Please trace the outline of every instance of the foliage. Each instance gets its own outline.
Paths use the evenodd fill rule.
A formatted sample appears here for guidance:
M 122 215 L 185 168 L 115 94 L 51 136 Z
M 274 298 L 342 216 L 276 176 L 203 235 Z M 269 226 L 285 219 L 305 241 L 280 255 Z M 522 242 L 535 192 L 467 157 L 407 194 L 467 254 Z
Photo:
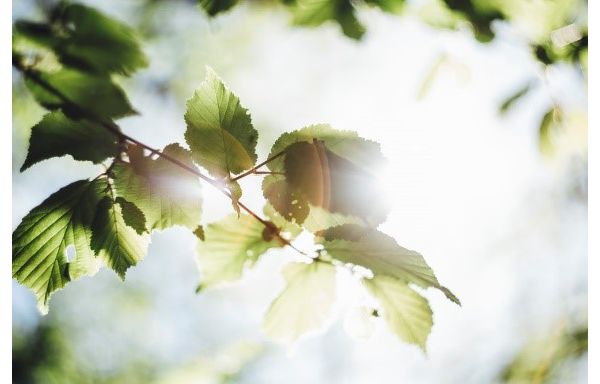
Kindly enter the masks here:
M 189 150 L 175 142 L 158 151 L 123 133 L 115 119 L 135 113 L 115 79 L 118 74 L 127 76 L 148 63 L 133 32 L 122 23 L 86 6 L 60 3 L 47 23 L 17 22 L 13 33 L 13 66 L 20 71 L 33 97 L 50 112 L 32 130 L 29 152 L 23 170 L 46 158 L 69 155 L 78 160 L 103 162 L 107 170 L 91 179 L 77 181 L 55 192 L 27 215 L 13 233 L 13 277 L 35 292 L 41 311 L 46 311 L 51 295 L 78 277 L 95 274 L 103 264 L 124 280 L 127 270 L 144 258 L 152 232 L 179 225 L 187 228 L 197 236 L 198 265 L 202 275 L 201 289 L 240 278 L 267 250 L 287 247 L 296 251 L 300 260 L 285 267 L 286 286 L 265 315 L 264 330 L 276 339 L 292 340 L 309 331 L 322 327 L 335 300 L 336 270 L 346 268 L 370 291 L 392 331 L 405 341 L 424 348 L 432 324 L 429 303 L 410 286 L 439 288 L 454 303 L 460 301 L 440 283 L 421 255 L 399 246 L 393 238 L 375 229 L 385 220 L 389 207 L 382 203 L 374 169 L 384 160 L 378 144 L 346 131 L 338 131 L 326 125 L 315 125 L 284 134 L 274 143 L 269 158 L 258 164 L 255 151 L 258 133 L 240 100 L 211 69 L 207 69 L 206 78 L 188 102 L 184 118 L 187 125 L 185 139 Z M 217 222 L 201 226 L 201 180 L 231 198 L 234 213 Z M 267 173 L 263 184 L 266 219 L 241 203 L 242 191 L 238 179 Z M 297 249 L 292 240 L 303 231 L 314 234 L 316 251 L 308 252 Z M 259 170 L 268 165 L 269 171 Z

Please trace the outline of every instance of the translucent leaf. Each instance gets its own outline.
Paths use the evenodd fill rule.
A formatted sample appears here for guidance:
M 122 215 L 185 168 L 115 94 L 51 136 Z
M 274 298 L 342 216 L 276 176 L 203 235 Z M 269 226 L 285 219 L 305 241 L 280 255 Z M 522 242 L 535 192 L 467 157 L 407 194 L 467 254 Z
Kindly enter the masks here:
M 199 0 L 198 2 L 200 6 L 204 9 L 209 16 L 214 16 L 220 13 L 224 12 L 228 10 L 238 3 L 238 0 Z
M 245 214 L 239 216 L 232 214 L 219 221 L 208 225 L 204 228 L 203 239 L 198 239 L 197 252 L 197 263 L 202 275 L 202 287 L 211 287 L 219 284 L 239 279 L 242 275 L 245 268 L 253 266 L 260 256 L 270 248 L 284 246 L 276 237 L 267 242 L 263 237 L 264 225 L 254 218 Z
M 240 213 L 239 201 L 242 195 L 242 190 L 240 185 L 237 181 L 229 180 L 227 183 L 227 187 L 231 194 L 231 199 L 232 205 L 239 217 Z
M 115 156 L 118 150 L 118 144 L 115 136 L 99 125 L 85 120 L 74 120 L 67 117 L 60 111 L 55 111 L 45 115 L 41 121 L 32 128 L 27 157 L 21 168 L 21 172 L 36 163 L 49 158 L 70 155 L 77 160 L 87 160 L 98 163 L 110 157 Z
M 354 132 L 333 130 L 329 125 L 317 125 L 281 135 L 273 145 L 269 158 L 284 152 L 283 156 L 278 157 L 267 164 L 270 170 L 279 174 L 265 177 L 263 184 L 263 194 L 274 208 L 288 220 L 301 223 L 310 218 L 314 207 L 325 208 L 314 218 L 321 222 L 331 221 L 333 225 L 345 224 L 344 217 L 365 220 L 367 225 L 375 226 L 383 221 L 388 213 L 389 207 L 380 196 L 384 193 L 378 186 L 375 174 L 385 162 L 377 143 L 361 138 Z M 325 217 L 327 212 L 342 215 L 330 220 Z
M 287 283 L 286 287 L 282 292 L 273 302 L 264 317 L 263 328 L 266 334 L 272 339 L 284 342 L 292 342 L 302 335 L 309 331 L 316 330 L 322 327 L 328 319 L 335 300 L 335 278 L 336 272 L 335 267 L 330 264 L 314 260 L 311 264 L 299 263 L 292 263 L 286 266 L 283 273 Z
M 36 296 L 40 311 L 47 312 L 49 298 L 53 292 L 63 287 L 68 282 L 82 276 L 95 274 L 100 266 L 90 247 L 90 241 L 92 236 L 91 227 L 98 203 L 104 194 L 104 182 L 81 180 L 68 185 L 53 194 L 26 215 L 12 234 L 13 251 L 12 274 L 19 282 L 33 290 Z M 67 260 L 67 249 L 71 245 L 75 250 L 75 255 L 72 261 Z
M 79 4 L 61 4 L 53 10 L 53 19 L 51 24 L 35 23 L 20 21 L 14 24 L 16 34 L 29 39 L 54 51 L 62 63 L 66 65 L 101 74 L 114 73 L 129 75 L 136 70 L 147 66 L 147 59 L 142 51 L 134 30 L 123 23 L 100 12 L 96 9 Z
M 257 131 L 253 127 L 247 110 L 241 106 L 238 97 L 231 92 L 211 69 L 207 68 L 206 78 L 188 102 L 185 117 L 187 127 L 185 138 L 191 150 L 194 161 L 208 170 L 211 175 L 220 178 L 227 178 L 232 174 L 240 173 L 253 167 L 257 158 L 255 151 L 258 135 Z
M 371 279 L 364 279 L 363 283 L 369 291 L 379 302 L 382 308 L 383 317 L 387 323 L 392 332 L 396 334 L 405 342 L 417 345 L 424 351 L 426 350 L 426 342 L 431 330 L 433 322 L 431 309 L 426 299 L 421 296 L 407 285 L 407 283 L 403 281 L 390 276 L 381 275 L 377 275 Z
M 92 224 L 92 228 L 91 247 L 99 258 L 100 258 L 124 280 L 127 269 L 142 260 L 145 255 L 150 238 L 149 234 L 143 235 L 138 235 L 135 230 L 127 225 L 124 220 L 121 205 L 115 203 L 108 195 L 102 199 L 98 205 L 97 212 Z
M 51 110 L 60 109 L 69 116 L 78 117 L 80 111 L 72 109 L 70 103 L 75 104 L 81 109 L 101 118 L 116 118 L 131 115 L 135 113 L 121 88 L 115 84 L 107 77 L 89 74 L 71 69 L 63 69 L 53 72 L 27 72 L 25 79 L 26 85 L 36 100 L 43 106 Z
M 370 269 L 376 276 L 387 275 L 394 277 L 406 283 L 412 283 L 424 288 L 433 287 L 442 291 L 448 299 L 460 305 L 460 301 L 446 288 L 440 285 L 433 271 L 419 253 L 399 246 L 393 238 L 379 231 L 372 230 L 356 241 L 339 239 L 330 241 L 321 241 L 326 251 L 334 258 L 343 262 L 361 266 Z
M 143 156 L 135 157 L 131 155 L 136 151 L 130 153 L 130 163 L 121 162 L 114 165 L 112 173 L 117 194 L 126 200 L 133 203 L 144 213 L 147 229 L 164 229 L 176 225 L 182 225 L 194 230 L 200 222 L 202 201 L 200 181 L 196 176 L 159 156 L 156 160 Z M 194 167 L 188 151 L 176 144 L 170 144 L 161 152 L 188 166 Z

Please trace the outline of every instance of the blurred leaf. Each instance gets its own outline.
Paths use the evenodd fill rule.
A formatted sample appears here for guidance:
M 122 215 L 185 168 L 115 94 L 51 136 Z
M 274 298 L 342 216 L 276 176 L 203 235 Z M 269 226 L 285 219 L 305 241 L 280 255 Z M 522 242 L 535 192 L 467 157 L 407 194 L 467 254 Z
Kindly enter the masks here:
M 396 14 L 400 12 L 403 9 L 405 2 L 404 0 L 365 0 L 365 3 L 378 7 L 382 10 L 389 13 Z
M 495 35 L 491 28 L 491 24 L 496 20 L 501 20 L 506 19 L 504 15 L 494 2 L 487 1 L 467 0 L 444 0 L 448 8 L 463 16 L 471 24 L 475 38 L 482 43 L 490 42 L 495 36 Z
M 253 127 L 247 110 L 240 105 L 239 98 L 229 91 L 211 68 L 207 68 L 206 78 L 188 102 L 185 117 L 187 128 L 185 135 L 186 140 L 191 150 L 194 161 L 208 170 L 211 175 L 222 178 L 228 178 L 231 173 L 236 174 L 252 168 L 257 158 L 255 151 L 258 135 L 257 131 Z
M 54 72 L 48 72 L 26 71 L 25 76 L 25 81 L 28 88 L 34 97 L 41 105 L 50 110 L 61 109 L 67 116 L 78 117 L 80 111 L 73 110 L 70 104 L 74 104 L 83 110 L 92 113 L 95 117 L 106 118 L 117 118 L 135 114 L 123 90 L 106 77 L 93 75 L 70 69 L 64 69 Z
M 197 244 L 197 262 L 202 275 L 202 288 L 212 287 L 224 282 L 234 281 L 241 277 L 245 268 L 253 266 L 261 255 L 271 248 L 275 248 L 283 246 L 282 242 L 276 237 L 266 242 L 263 236 L 264 225 L 249 215 L 243 214 L 239 216 L 232 214 L 219 221 L 207 225 L 204 230 L 204 240 L 200 239 Z
M 541 336 L 532 337 L 516 355 L 512 361 L 506 366 L 501 374 L 502 382 L 515 384 L 526 383 L 536 383 L 540 384 L 557 382 L 561 379 L 560 372 L 564 370 L 568 371 L 571 367 L 567 364 L 570 359 L 574 359 L 584 354 L 588 349 L 588 330 L 587 325 L 573 329 L 566 329 L 563 325 L 559 325 L 556 329 Z
M 93 8 L 78 4 L 69 4 L 61 3 L 54 10 L 51 24 L 35 23 L 24 21 L 15 22 L 15 32 L 20 35 L 48 48 L 52 49 L 65 65 L 100 74 L 117 73 L 130 76 L 136 70 L 147 66 L 147 59 L 141 49 L 133 29 Z
M 230 9 L 239 2 L 236 0 L 198 0 L 199 5 L 204 9 L 209 16 L 214 16 L 218 14 L 226 11 Z
M 539 127 L 539 144 L 540 150 L 543 154 L 547 155 L 551 155 L 554 150 L 554 135 L 557 128 L 562 123 L 561 112 L 558 108 L 553 107 L 545 113 L 542 118 Z
M 365 27 L 356 19 L 355 10 L 350 0 L 297 0 L 292 2 L 291 10 L 293 17 L 293 24 L 298 25 L 312 27 L 320 26 L 327 21 L 334 21 L 338 23 L 342 29 L 343 33 L 347 36 L 354 39 L 360 39 L 365 32 Z
M 311 264 L 299 263 L 292 263 L 287 265 L 283 272 L 287 285 L 280 295 L 274 300 L 264 317 L 263 328 L 266 334 L 272 339 L 284 342 L 292 342 L 305 333 L 322 327 L 328 318 L 335 299 L 335 282 L 336 268 L 330 264 L 314 260 Z
M 92 226 L 91 248 L 95 251 L 96 255 L 100 258 L 124 280 L 127 269 L 142 260 L 146 253 L 149 242 L 149 235 L 138 235 L 135 230 L 127 225 L 124 220 L 121 205 L 117 204 L 107 195 L 99 202 L 96 215 L 93 221 Z
M 520 88 L 515 92 L 505 99 L 500 106 L 499 111 L 501 114 L 505 114 L 519 101 L 528 94 L 531 89 L 532 85 L 531 83 L 527 83 L 526 85 Z
M 377 275 L 371 279 L 364 279 L 363 283 L 374 297 L 377 298 L 383 309 L 383 317 L 386 321 L 392 332 L 396 334 L 404 341 L 408 343 L 418 345 L 424 352 L 426 349 L 426 343 L 433 324 L 432 316 L 432 312 L 427 300 L 420 295 L 408 286 L 406 282 L 390 276 L 382 275 Z
M 46 313 L 48 309 L 48 301 L 53 292 L 64 287 L 71 280 L 86 275 L 94 275 L 99 267 L 94 254 L 90 247 L 90 240 L 92 236 L 91 227 L 98 203 L 104 194 L 104 187 L 100 181 L 80 180 L 68 185 L 53 194 L 26 215 L 12 234 L 13 251 L 12 274 L 20 283 L 34 290 L 41 313 Z M 75 249 L 75 258 L 71 261 L 67 261 L 67 247 L 72 245 Z
M 88 160 L 98 164 L 107 158 L 115 156 L 118 150 L 118 144 L 114 135 L 98 124 L 85 120 L 74 120 L 67 117 L 60 111 L 55 111 L 45 115 L 42 120 L 32 128 L 27 157 L 20 170 L 23 171 L 32 165 L 43 160 L 66 155 L 70 155 L 77 160 Z
M 448 299 L 460 305 L 459 299 L 446 288 L 440 285 L 433 271 L 426 262 L 421 254 L 399 246 L 393 238 L 376 230 L 372 230 L 356 241 L 338 239 L 330 241 L 325 240 L 321 241 L 326 251 L 334 258 L 346 263 L 362 266 L 371 270 L 376 276 L 387 275 L 394 277 L 406 283 L 412 283 L 424 288 L 433 287 L 438 289 L 444 293 Z
M 197 227 L 200 221 L 202 207 L 201 186 L 199 180 L 196 176 L 159 156 L 155 161 L 149 157 L 144 157 L 142 152 L 141 157 L 137 157 L 134 163 L 119 162 L 114 165 L 112 171 L 117 194 L 127 200 L 135 204 L 143 213 L 146 219 L 147 229 L 165 229 L 172 226 L 181 225 L 193 229 Z M 194 167 L 189 152 L 177 144 L 171 144 L 162 149 L 164 154 L 190 167 Z

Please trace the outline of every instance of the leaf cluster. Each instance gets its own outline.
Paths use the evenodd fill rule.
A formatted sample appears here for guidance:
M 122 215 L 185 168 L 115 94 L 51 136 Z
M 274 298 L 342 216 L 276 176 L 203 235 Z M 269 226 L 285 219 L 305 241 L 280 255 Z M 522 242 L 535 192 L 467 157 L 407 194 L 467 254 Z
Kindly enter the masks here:
M 105 164 L 106 171 L 91 179 L 76 181 L 57 191 L 26 215 L 13 233 L 13 277 L 35 293 L 41 311 L 47 311 L 50 295 L 78 277 L 94 275 L 104 264 L 124 280 L 127 270 L 144 259 L 152 232 L 180 225 L 195 233 L 197 240 L 197 260 L 201 275 L 200 291 L 239 279 L 269 251 L 287 247 L 297 251 L 300 259 L 284 267 L 285 287 L 266 312 L 263 330 L 275 339 L 292 341 L 307 332 L 324 326 L 336 297 L 336 274 L 342 269 L 348 269 L 365 294 L 373 299 L 373 309 L 402 340 L 424 348 L 432 326 L 432 312 L 427 301 L 416 288 L 435 288 L 459 305 L 459 301 L 437 278 L 420 253 L 399 246 L 393 238 L 377 229 L 385 220 L 390 208 L 382 201 L 377 172 L 384 160 L 379 144 L 351 132 L 337 130 L 327 125 L 314 125 L 283 134 L 276 140 L 267 159 L 257 165 L 256 145 L 259 137 L 249 113 L 239 99 L 209 67 L 205 79 L 187 103 L 184 118 L 186 147 L 175 142 L 158 151 L 123 133 L 114 120 L 134 112 L 121 88 L 114 81 L 114 75 L 129 75 L 147 62 L 131 28 L 93 9 L 75 4 L 60 4 L 47 24 L 16 22 L 12 64 L 21 72 L 31 93 L 49 112 L 32 129 L 29 151 L 22 170 L 51 157 L 70 155 L 76 160 Z M 209 183 L 231 199 L 233 212 L 220 221 L 201 225 L 202 204 L 201 181 Z M 242 203 L 243 191 L 237 180 L 263 175 L 264 218 Z M 306 252 L 293 246 L 294 238 L 307 231 L 314 237 L 315 252 Z M 38 55 L 52 55 L 56 60 L 54 68 L 39 67 Z M 94 58 L 114 51 L 114 55 L 101 61 Z

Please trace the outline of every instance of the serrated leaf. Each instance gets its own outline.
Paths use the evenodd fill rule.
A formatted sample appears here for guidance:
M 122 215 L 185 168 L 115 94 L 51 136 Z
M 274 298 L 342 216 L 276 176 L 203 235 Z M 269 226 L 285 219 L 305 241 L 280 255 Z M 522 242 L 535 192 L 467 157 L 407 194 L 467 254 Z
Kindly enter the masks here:
M 358 241 L 372 231 L 374 229 L 360 225 L 354 224 L 345 224 L 341 225 L 335 226 L 319 231 L 314 234 L 326 241 L 332 241 L 338 239 L 343 240 L 354 241 Z
M 269 162 L 268 167 L 277 174 L 265 177 L 263 184 L 263 194 L 278 212 L 288 219 L 302 224 L 312 210 L 306 205 L 326 208 L 329 213 L 366 220 L 366 225 L 375 226 L 383 221 L 388 213 L 389 207 L 381 197 L 382 191 L 378 188 L 374 174 L 385 162 L 377 143 L 361 138 L 354 132 L 333 130 L 329 125 L 316 125 L 281 135 L 273 145 L 269 157 L 273 157 L 282 152 L 285 154 Z M 319 221 L 329 221 L 324 217 L 320 217 Z M 284 173 L 285 177 L 278 174 Z
M 76 120 L 68 118 L 61 111 L 55 111 L 45 115 L 42 120 L 32 128 L 27 157 L 20 170 L 23 171 L 32 165 L 43 160 L 66 155 L 70 155 L 76 160 L 86 160 L 98 163 L 117 154 L 118 144 L 115 136 L 98 124 L 85 120 Z
M 424 352 L 426 349 L 426 343 L 433 324 L 432 316 L 432 312 L 427 300 L 408 286 L 406 282 L 390 276 L 382 275 L 377 275 L 371 279 L 363 279 L 363 283 L 369 291 L 379 302 L 382 308 L 383 317 L 392 331 L 404 341 L 408 343 L 418 345 Z
M 130 202 L 119 196 L 115 199 L 115 203 L 119 204 L 121 208 L 122 216 L 125 223 L 127 225 L 136 231 L 140 235 L 147 231 L 146 227 L 146 223 L 145 217 L 142 211 L 134 204 Z
M 263 320 L 263 331 L 272 339 L 284 342 L 292 342 L 305 333 L 322 328 L 329 316 L 336 297 L 335 281 L 336 271 L 335 267 L 330 264 L 314 260 L 311 264 L 299 263 L 291 263 L 286 266 L 283 273 L 287 283 L 286 287 L 272 303 Z
M 141 156 L 131 163 L 120 162 L 115 164 L 112 171 L 116 191 L 118 195 L 133 203 L 143 212 L 146 219 L 146 225 L 148 229 L 164 229 L 176 225 L 181 225 L 193 229 L 197 227 L 200 221 L 202 204 L 200 181 L 196 176 L 165 159 L 160 157 L 155 160 L 148 157 Z M 189 152 L 177 144 L 169 144 L 162 152 L 168 156 L 190 167 L 194 167 Z
M 71 69 L 63 69 L 53 72 L 41 72 L 27 71 L 25 77 L 25 83 L 37 102 L 46 108 L 52 110 L 61 109 L 67 116 L 78 117 L 80 111 L 71 109 L 71 104 L 75 104 L 81 109 L 100 118 L 117 118 L 135 114 L 123 90 L 106 77 L 87 73 Z M 32 78 L 36 77 L 37 81 Z
M 263 212 L 270 220 L 280 231 L 284 233 L 288 233 L 292 239 L 299 235 L 302 231 L 302 227 L 288 221 L 281 215 L 267 202 L 263 208 Z
M 258 135 L 257 131 L 253 128 L 248 111 L 240 105 L 239 98 L 230 91 L 217 76 L 212 69 L 207 68 L 206 78 L 188 102 L 185 117 L 187 127 L 185 138 L 192 152 L 192 157 L 196 163 L 205 168 L 215 177 L 227 179 L 232 174 L 240 173 L 253 167 L 257 158 L 255 151 Z
M 105 196 L 98 204 L 97 212 L 92 224 L 92 228 L 91 247 L 99 258 L 101 258 L 109 267 L 115 271 L 122 280 L 124 280 L 127 269 L 142 260 L 146 253 L 150 238 L 148 234 L 142 235 L 138 235 L 135 230 L 127 225 L 124 220 L 121 205 L 117 204 L 109 196 Z
M 49 298 L 53 292 L 64 287 L 66 283 L 82 276 L 95 274 L 99 268 L 99 262 L 90 248 L 91 228 L 97 204 L 104 194 L 104 186 L 98 181 L 80 180 L 60 189 L 27 214 L 12 235 L 13 250 L 12 277 L 35 292 L 40 312 L 47 313 Z M 67 261 L 67 250 L 68 246 L 74 246 L 75 254 L 73 261 Z
M 197 263 L 202 275 L 202 287 L 211 287 L 222 283 L 239 279 L 242 275 L 245 268 L 253 266 L 260 256 L 269 249 L 284 246 L 276 237 L 267 242 L 263 237 L 264 225 L 254 218 L 245 214 L 239 216 L 232 214 L 217 222 L 209 224 L 204 228 L 204 240 L 199 240 L 197 247 Z
M 447 298 L 459 305 L 460 301 L 446 288 L 440 285 L 433 271 L 420 253 L 399 246 L 393 238 L 377 230 L 372 230 L 356 241 L 352 241 L 340 239 L 329 241 L 321 241 L 326 251 L 334 258 L 343 262 L 361 266 L 370 269 L 376 276 L 383 275 L 388 275 L 407 283 L 412 283 L 424 288 L 433 287 L 443 292 Z
M 80 4 L 67 4 L 61 3 L 53 11 L 52 25 L 22 21 L 15 22 L 15 31 L 19 36 L 24 37 L 53 50 L 63 64 L 99 74 L 118 73 L 125 75 L 130 75 L 138 69 L 147 66 L 148 62 L 146 57 L 142 51 L 134 30 L 125 24 L 94 9 Z
M 239 2 L 236 0 L 199 0 L 198 3 L 206 12 L 210 16 L 214 16 L 218 14 L 226 11 L 230 9 Z

